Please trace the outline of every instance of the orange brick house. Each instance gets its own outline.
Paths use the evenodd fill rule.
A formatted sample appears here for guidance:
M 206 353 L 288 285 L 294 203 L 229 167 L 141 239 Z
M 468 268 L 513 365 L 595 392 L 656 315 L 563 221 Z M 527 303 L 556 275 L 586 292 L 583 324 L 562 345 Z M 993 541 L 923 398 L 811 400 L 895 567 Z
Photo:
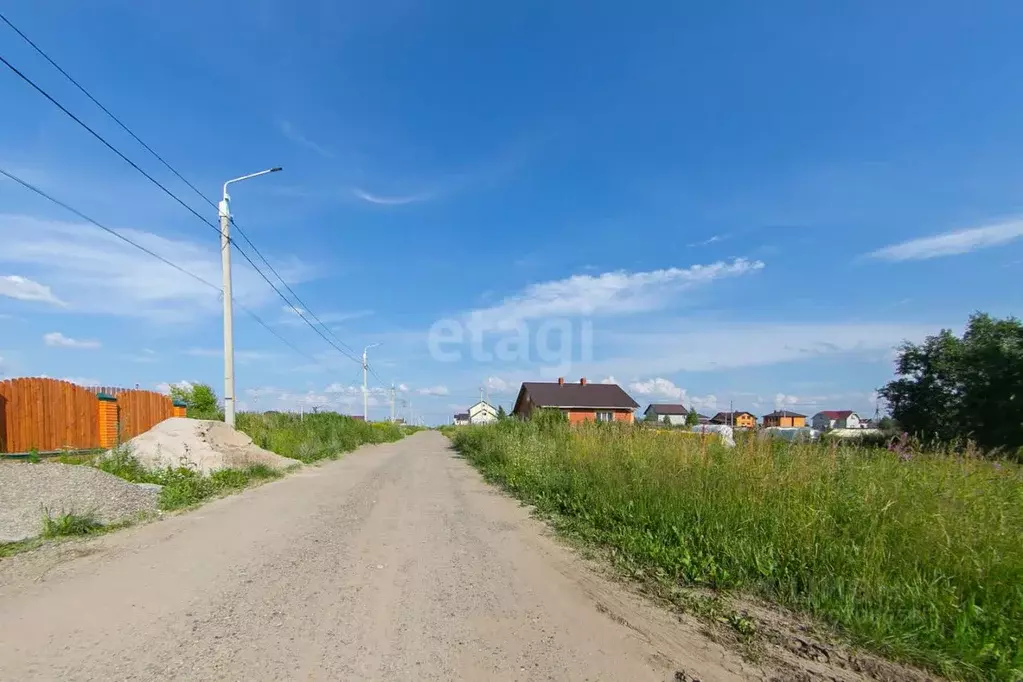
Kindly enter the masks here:
M 556 382 L 524 382 L 521 387 L 511 414 L 527 419 L 535 409 L 557 409 L 567 414 L 570 423 L 580 423 L 586 421 L 615 421 L 632 423 L 634 419 L 633 412 L 639 405 L 617 384 L 591 384 L 584 377 L 577 383 L 566 383 L 563 377 Z
M 723 425 L 728 425 L 740 428 L 755 428 L 757 424 L 757 417 L 751 413 L 742 411 L 740 412 L 720 412 L 714 415 L 710 420 L 710 424 Z
M 762 423 L 764 427 L 806 427 L 806 416 L 795 412 L 784 410 L 778 410 L 763 416 Z

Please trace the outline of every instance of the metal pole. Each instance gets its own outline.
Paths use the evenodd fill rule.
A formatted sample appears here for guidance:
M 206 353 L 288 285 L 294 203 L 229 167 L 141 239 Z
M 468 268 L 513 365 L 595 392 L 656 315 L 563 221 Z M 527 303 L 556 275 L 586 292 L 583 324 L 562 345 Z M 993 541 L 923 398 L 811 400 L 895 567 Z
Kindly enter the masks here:
M 229 198 L 225 187 L 224 196 L 219 206 L 220 228 L 221 234 L 223 316 L 224 366 L 224 409 L 225 423 L 230 427 L 235 428 L 235 392 L 234 369 L 233 332 L 233 309 L 230 240 L 229 234 L 230 226 Z
M 394 383 L 392 382 L 390 398 L 390 421 L 393 423 L 395 420 L 395 412 L 394 414 L 395 406 L 395 390 Z
M 363 377 L 363 388 L 362 386 L 364 408 L 363 413 L 364 421 L 368 422 L 368 400 L 367 377 L 367 371 L 368 367 L 367 360 L 367 347 L 364 351 L 362 359 Z

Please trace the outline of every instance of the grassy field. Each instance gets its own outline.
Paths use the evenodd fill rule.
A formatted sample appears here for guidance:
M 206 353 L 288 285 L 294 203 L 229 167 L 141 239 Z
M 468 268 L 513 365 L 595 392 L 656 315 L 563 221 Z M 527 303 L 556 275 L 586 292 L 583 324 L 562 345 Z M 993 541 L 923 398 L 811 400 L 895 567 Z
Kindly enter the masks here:
M 1016 680 L 1023 676 L 1023 473 L 1017 465 L 940 455 L 902 454 L 833 445 L 798 445 L 743 438 L 733 451 L 680 434 L 612 424 L 570 429 L 564 425 L 507 421 L 491 427 L 466 427 L 449 432 L 458 450 L 487 476 L 556 521 L 557 526 L 583 540 L 612 550 L 619 560 L 668 582 L 751 593 L 813 615 L 838 627 L 857 643 L 894 658 L 919 663 L 954 678 Z
M 237 416 L 237 428 L 250 436 L 257 445 L 283 456 L 293 458 L 307 463 L 327 458 L 334 459 L 364 444 L 391 442 L 401 439 L 406 433 L 403 427 L 388 423 L 367 423 L 334 413 L 307 414 L 303 417 L 295 414 L 285 413 L 242 413 Z

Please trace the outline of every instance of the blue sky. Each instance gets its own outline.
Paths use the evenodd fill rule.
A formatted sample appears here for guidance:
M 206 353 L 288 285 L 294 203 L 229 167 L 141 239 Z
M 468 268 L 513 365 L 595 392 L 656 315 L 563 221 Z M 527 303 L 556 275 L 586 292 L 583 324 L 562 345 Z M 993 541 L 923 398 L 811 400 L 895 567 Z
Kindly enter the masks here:
M 225 179 L 279 164 L 285 172 L 234 186 L 232 207 L 238 223 L 316 315 L 352 349 L 376 342 L 371 416 L 385 417 L 388 383 L 430 423 L 445 421 L 488 388 L 492 401 L 510 405 L 520 380 L 558 377 L 618 381 L 642 404 L 679 398 L 707 413 L 730 405 L 762 414 L 776 408 L 874 410 L 873 390 L 891 378 L 894 345 L 963 324 L 971 311 L 1018 314 L 1023 253 L 1023 52 L 1018 39 L 1020 3 L 629 3 L 305 2 L 45 3 L 14 0 L 2 12 L 188 179 L 213 198 Z M 108 385 L 163 386 L 201 380 L 221 389 L 221 324 L 217 294 L 4 179 L 0 181 L 0 371 L 6 376 L 46 375 Z M 5 68 L 0 73 L 0 166 L 212 282 L 220 279 L 217 236 Z M 359 365 L 327 346 L 236 254 L 235 295 L 304 353 L 297 354 L 240 311 L 236 312 L 237 399 L 250 410 L 320 405 L 359 412 Z M 211 221 L 216 215 L 5 26 L 0 24 L 0 53 Z

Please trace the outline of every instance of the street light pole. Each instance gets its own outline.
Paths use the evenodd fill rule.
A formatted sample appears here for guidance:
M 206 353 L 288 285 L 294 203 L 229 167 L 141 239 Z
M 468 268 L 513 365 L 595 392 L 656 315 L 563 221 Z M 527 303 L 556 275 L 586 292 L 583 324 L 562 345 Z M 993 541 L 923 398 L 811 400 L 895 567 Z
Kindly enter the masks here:
M 231 218 L 229 202 L 228 185 L 236 182 L 283 170 L 279 167 L 269 169 L 224 182 L 222 199 L 219 205 L 223 287 L 224 367 L 224 409 L 225 423 L 232 428 L 235 426 L 235 400 L 232 287 L 230 243 L 230 226 Z

